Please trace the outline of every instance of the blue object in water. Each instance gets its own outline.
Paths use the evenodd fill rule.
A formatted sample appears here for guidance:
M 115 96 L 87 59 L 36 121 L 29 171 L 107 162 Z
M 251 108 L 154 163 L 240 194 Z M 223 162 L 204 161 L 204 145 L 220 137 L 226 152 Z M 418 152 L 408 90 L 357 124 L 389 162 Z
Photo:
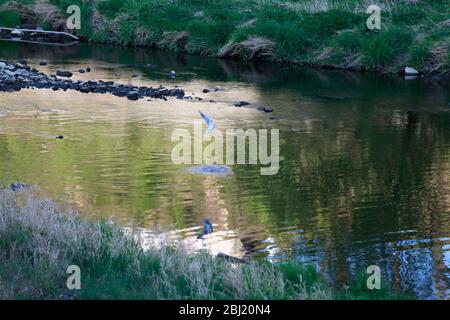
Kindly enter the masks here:
M 188 168 L 187 170 L 189 173 L 198 174 L 220 175 L 228 174 L 231 173 L 231 168 L 227 166 L 223 165 L 204 165 L 200 166 L 197 166 Z
M 204 219 L 203 222 L 203 234 L 198 236 L 197 239 L 203 239 L 203 236 L 207 234 L 209 234 L 213 232 L 213 227 L 209 219 Z
M 20 182 L 15 182 L 17 183 L 11 183 L 10 188 L 13 190 L 11 191 L 16 191 L 30 188 L 30 185 L 28 185 L 24 183 Z
M 215 128 L 215 124 L 214 120 L 205 114 L 200 111 L 199 112 L 202 118 L 207 125 L 206 133 L 209 134 L 211 134 L 213 129 Z

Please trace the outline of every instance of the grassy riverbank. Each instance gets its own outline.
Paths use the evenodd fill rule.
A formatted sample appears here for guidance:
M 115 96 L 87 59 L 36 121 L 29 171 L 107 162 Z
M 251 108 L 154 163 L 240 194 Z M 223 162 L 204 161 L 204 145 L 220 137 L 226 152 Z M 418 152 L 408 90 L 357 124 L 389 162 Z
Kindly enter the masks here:
M 78 4 L 82 11 L 82 28 L 77 32 L 88 40 L 112 44 L 150 46 L 189 54 L 210 55 L 248 60 L 253 59 L 299 63 L 349 69 L 388 72 L 397 72 L 408 65 L 426 73 L 450 73 L 450 15 L 448 11 L 448 0 L 377 0 L 373 1 L 359 0 L 299 0 L 295 1 L 273 0 L 115 0 L 92 1 L 72 0 L 48 0 L 53 6 L 44 6 L 45 1 L 39 0 L 35 11 L 56 11 L 49 15 L 38 15 L 35 21 L 52 28 L 61 26 L 62 13 L 69 5 Z M 366 26 L 367 8 L 371 4 L 378 4 L 381 8 L 381 30 L 369 31 Z M 11 7 L 7 17 L 0 20 L 0 24 L 14 24 L 18 22 L 28 22 L 21 12 Z M 34 2 L 31 0 L 22 0 L 21 2 Z
M 116 227 L 104 222 L 96 223 L 86 221 L 66 209 L 29 191 L 14 192 L 4 189 L 0 193 L 0 299 L 401 299 L 407 296 L 396 294 L 386 288 L 371 291 L 365 288 L 365 279 L 357 280 L 347 291 L 336 291 L 328 287 L 313 267 L 305 267 L 293 262 L 274 265 L 263 261 L 253 262 L 247 265 L 232 266 L 229 262 L 203 254 L 189 255 L 181 248 L 171 246 L 143 251 L 138 244 Z M 66 288 L 66 270 L 69 265 L 78 265 L 81 270 L 81 291 L 71 291 Z

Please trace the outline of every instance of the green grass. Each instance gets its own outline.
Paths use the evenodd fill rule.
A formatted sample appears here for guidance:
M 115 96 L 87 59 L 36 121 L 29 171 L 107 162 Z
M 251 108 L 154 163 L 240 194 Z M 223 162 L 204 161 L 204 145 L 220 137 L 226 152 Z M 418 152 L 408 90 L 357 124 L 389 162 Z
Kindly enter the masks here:
M 401 54 L 407 51 L 413 40 L 412 35 L 408 32 L 399 28 L 392 28 L 392 29 L 378 33 L 375 35 L 371 35 L 363 39 L 362 51 L 364 52 L 364 62 L 372 69 L 376 69 L 381 68 Z
M 21 19 L 18 13 L 17 12 L 9 11 L 0 11 L 0 26 L 7 27 L 14 27 L 21 24 Z
M 368 31 L 365 25 L 367 4 L 366 0 L 346 0 L 342 1 L 328 0 L 221 0 L 111 0 L 93 1 L 71 0 L 47 0 L 64 12 L 69 4 L 79 4 L 82 10 L 82 30 L 77 32 L 88 40 L 112 44 L 154 46 L 180 53 L 215 55 L 229 42 L 239 43 L 254 38 L 266 38 L 274 43 L 272 56 L 263 58 L 276 61 L 303 63 L 385 72 L 397 72 L 408 64 L 424 72 L 432 71 L 445 73 L 449 72 L 448 50 L 450 46 L 448 0 L 410 2 L 405 0 L 394 1 L 380 0 L 382 30 Z M 185 34 L 183 41 L 170 43 L 177 32 Z M 241 60 L 256 56 L 245 50 L 241 50 Z M 425 47 L 440 54 L 434 55 L 426 54 Z M 99 24 L 98 14 L 104 19 Z M 97 19 L 91 19 L 95 12 Z M 421 43 L 426 38 L 426 44 Z
M 313 267 L 299 264 L 293 261 L 275 264 L 260 260 L 241 265 L 236 265 L 203 252 L 190 255 L 181 247 L 169 243 L 157 248 L 153 247 L 144 251 L 133 238 L 116 225 L 105 222 L 90 222 L 49 200 L 40 197 L 32 191 L 13 192 L 4 188 L 0 192 L 0 298 L 5 299 L 276 299 L 373 299 L 410 298 L 404 295 L 398 295 L 385 288 L 376 293 L 364 289 L 363 278 L 347 291 L 336 291 L 329 287 Z M 78 265 L 81 270 L 81 290 L 69 291 L 66 286 L 67 275 L 66 270 L 69 265 Z

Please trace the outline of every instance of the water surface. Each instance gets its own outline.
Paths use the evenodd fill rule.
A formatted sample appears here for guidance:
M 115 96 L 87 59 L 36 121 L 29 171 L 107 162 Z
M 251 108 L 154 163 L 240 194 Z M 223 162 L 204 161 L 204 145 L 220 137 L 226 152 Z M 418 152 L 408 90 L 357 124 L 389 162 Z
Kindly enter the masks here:
M 373 264 L 380 266 L 383 275 L 394 287 L 408 290 L 420 298 L 450 298 L 450 125 L 450 88 L 390 77 L 272 65 L 246 64 L 192 56 L 183 57 L 142 49 L 123 49 L 82 44 L 66 49 L 1 42 L 0 59 L 14 60 L 27 59 L 30 65 L 51 74 L 61 67 L 74 71 L 90 65 L 92 73 L 74 75 L 74 79 L 99 79 L 150 86 L 179 86 L 203 100 L 133 101 L 108 95 L 30 89 L 15 93 L 0 93 L 0 184 L 5 185 L 15 181 L 21 181 L 38 186 L 54 199 L 70 203 L 89 218 L 113 217 L 123 225 L 137 231 L 145 241 L 157 229 L 171 230 L 172 235 L 190 239 L 200 233 L 202 219 L 209 216 L 216 231 L 206 240 L 218 249 L 240 257 L 263 257 L 272 260 L 291 258 L 315 265 L 336 286 L 346 285 L 355 274 Z M 281 168 L 276 176 L 261 176 L 258 165 L 232 165 L 228 174 L 192 174 L 186 166 L 173 164 L 170 157 L 172 147 L 171 134 L 177 128 L 193 129 L 193 121 L 200 120 L 198 109 L 213 117 L 218 128 L 276 128 L 280 130 Z M 258 112 L 254 106 L 237 108 L 232 105 L 239 99 L 275 109 L 271 114 Z M 216 92 L 202 93 L 203 88 L 221 88 Z M 169 70 L 177 70 L 177 78 L 169 79 Z M 48 67 L 37 66 L 40 60 L 49 61 Z M 142 67 L 150 62 L 155 68 Z M 53 139 L 63 134 L 64 140 Z

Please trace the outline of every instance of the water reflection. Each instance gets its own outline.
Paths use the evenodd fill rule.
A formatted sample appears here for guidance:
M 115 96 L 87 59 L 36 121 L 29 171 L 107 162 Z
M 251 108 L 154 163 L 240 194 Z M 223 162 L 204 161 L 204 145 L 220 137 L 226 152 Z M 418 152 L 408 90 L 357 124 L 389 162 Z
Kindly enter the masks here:
M 270 65 L 245 64 L 194 57 L 177 57 L 162 53 L 136 49 L 107 49 L 84 45 L 51 51 L 47 48 L 1 44 L 0 58 L 14 59 L 25 58 L 34 66 L 41 60 L 50 60 L 45 72 L 53 72 L 62 65 L 72 70 L 89 65 L 94 70 L 89 74 L 74 74 L 77 79 L 102 79 L 149 86 L 162 84 L 179 85 L 204 101 L 131 101 L 113 96 L 44 90 L 24 90 L 18 93 L 0 93 L 0 181 L 5 185 L 15 180 L 38 185 L 54 198 L 70 202 L 92 218 L 113 216 L 146 243 L 154 241 L 156 228 L 171 229 L 165 236 L 182 241 L 193 250 L 205 247 L 239 257 L 250 256 L 277 260 L 293 257 L 302 262 L 315 264 L 337 286 L 348 284 L 350 278 L 371 264 L 380 265 L 384 276 L 396 287 L 410 290 L 422 298 L 449 298 L 450 274 L 450 111 L 447 106 L 450 96 L 448 88 L 394 78 L 330 71 L 321 71 Z M 280 128 L 281 168 L 276 176 L 260 176 L 259 166 L 233 165 L 231 174 L 215 176 L 188 173 L 185 166 L 174 165 L 170 159 L 172 131 L 177 127 L 192 130 L 193 120 L 199 120 L 198 107 L 216 120 L 217 128 Z M 273 116 L 258 112 L 253 108 L 234 108 L 236 100 L 246 100 L 275 109 Z M 196 240 L 204 217 L 210 217 L 216 230 L 204 242 Z M 221 90 L 204 94 L 201 89 L 219 86 Z M 167 72 L 174 68 L 179 76 L 169 80 Z M 155 64 L 154 70 L 142 66 L 148 63 Z M 64 141 L 51 138 L 63 134 Z
M 213 221 L 214 232 L 203 236 L 199 239 L 201 232 L 201 227 L 196 227 L 184 228 L 163 232 L 152 229 L 147 229 L 140 227 L 135 228 L 129 227 L 125 228 L 132 234 L 135 235 L 136 239 L 141 243 L 144 249 L 155 247 L 159 247 L 167 243 L 177 243 L 183 246 L 187 251 L 192 253 L 204 250 L 214 255 L 222 253 L 239 258 L 243 258 L 246 253 L 243 243 L 234 229 L 230 226 L 229 215 L 226 205 L 221 196 L 221 187 L 219 179 L 215 176 L 208 176 L 203 180 L 201 189 L 204 190 L 203 199 L 200 209 L 200 215 L 204 216 Z

